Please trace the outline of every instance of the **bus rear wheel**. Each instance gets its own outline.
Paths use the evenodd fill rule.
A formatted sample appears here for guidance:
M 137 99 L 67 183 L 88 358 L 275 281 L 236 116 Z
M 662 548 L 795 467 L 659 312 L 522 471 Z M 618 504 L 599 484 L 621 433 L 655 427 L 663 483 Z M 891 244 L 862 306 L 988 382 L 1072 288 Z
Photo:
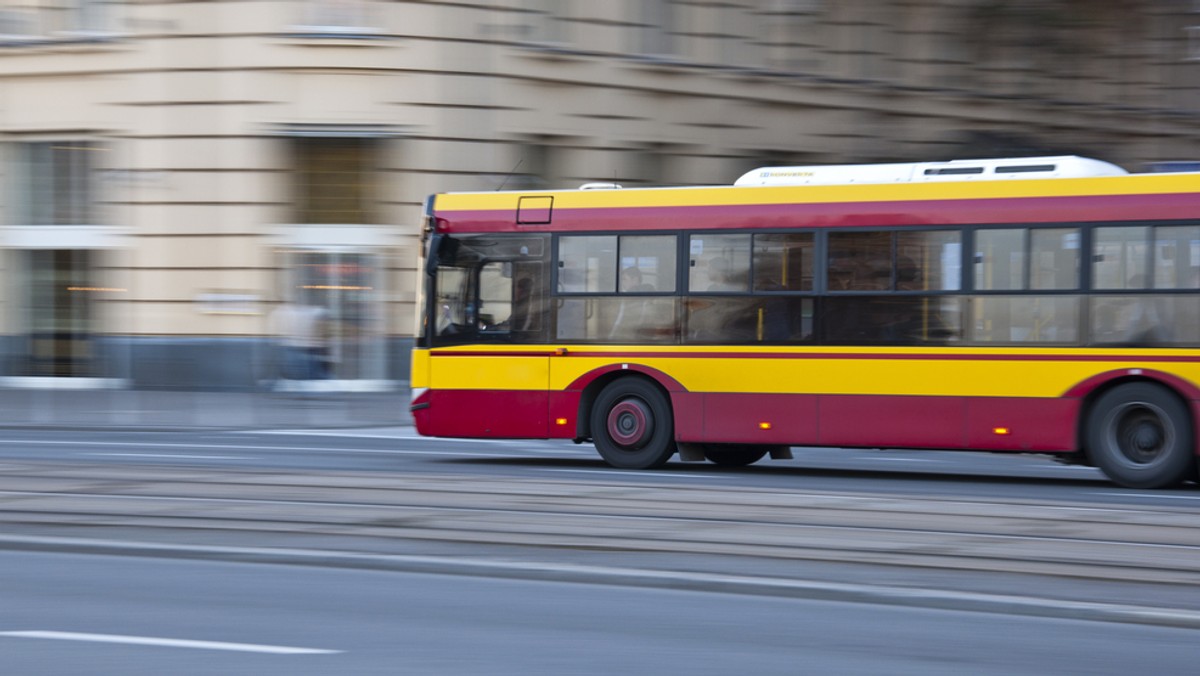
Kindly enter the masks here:
M 1089 416 L 1087 433 L 1088 451 L 1091 461 L 1116 483 L 1129 488 L 1160 488 L 1174 486 L 1191 477 L 1195 469 L 1195 456 L 1191 418 L 1184 403 L 1172 393 L 1161 386 L 1149 383 L 1130 383 L 1113 388 L 1098 399 Z
M 735 467 L 748 466 L 762 459 L 770 450 L 770 446 L 747 444 L 704 444 L 703 448 L 706 459 L 717 465 Z
M 651 469 L 664 465 L 676 451 L 671 408 L 666 396 L 654 385 L 644 379 L 625 377 L 610 384 L 599 394 L 591 413 L 591 430 L 594 443 L 600 455 L 611 466 L 628 469 Z

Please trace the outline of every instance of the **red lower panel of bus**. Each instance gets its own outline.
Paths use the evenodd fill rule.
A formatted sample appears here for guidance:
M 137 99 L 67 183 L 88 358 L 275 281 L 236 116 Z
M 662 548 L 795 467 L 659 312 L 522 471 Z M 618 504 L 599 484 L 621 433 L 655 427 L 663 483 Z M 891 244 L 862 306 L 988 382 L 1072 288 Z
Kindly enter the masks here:
M 994 398 L 967 398 L 966 448 L 1021 451 L 1073 451 L 1081 446 L 1077 437 L 1077 421 L 1082 400 L 1074 398 L 1048 399 Z
M 426 393 L 422 403 L 427 402 L 429 406 L 413 411 L 418 431 L 423 435 L 474 438 L 549 438 L 547 415 L 549 394 L 542 391 L 433 390 Z
M 671 397 L 676 416 L 676 436 L 680 441 L 695 442 L 877 447 L 895 447 L 1029 451 L 1068 451 L 1077 448 L 1076 421 L 1080 399 L 987 398 L 844 395 L 700 393 L 675 392 Z M 518 438 L 575 438 L 580 392 L 434 390 L 423 398 L 430 406 L 413 411 L 419 432 L 432 436 Z
M 679 422 L 677 436 L 683 441 L 867 447 L 960 448 L 1027 451 L 1060 451 L 1076 449 L 1075 421 L 1079 405 L 1078 399 L 1034 399 L 898 396 L 692 393 L 676 395 Z

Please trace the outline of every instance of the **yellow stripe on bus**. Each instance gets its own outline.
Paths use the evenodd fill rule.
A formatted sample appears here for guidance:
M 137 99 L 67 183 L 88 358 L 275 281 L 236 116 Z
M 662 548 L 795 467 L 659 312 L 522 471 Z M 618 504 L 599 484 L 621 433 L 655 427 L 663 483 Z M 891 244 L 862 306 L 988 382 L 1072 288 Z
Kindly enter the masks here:
M 435 389 L 563 390 L 585 373 L 616 363 L 635 364 L 662 371 L 692 392 L 792 393 L 1001 397 L 1057 397 L 1096 374 L 1117 369 L 1140 368 L 1172 373 L 1195 383 L 1200 382 L 1200 362 L 1138 361 L 1137 356 L 1115 356 L 1110 360 L 1056 360 L 1049 354 L 1027 352 L 1029 361 L 1011 359 L 1021 352 L 976 351 L 966 347 L 949 355 L 944 350 L 918 359 L 919 352 L 892 352 L 902 358 L 888 359 L 887 352 L 828 348 L 824 358 L 818 350 L 805 350 L 799 358 L 736 358 L 736 354 L 754 354 L 753 348 L 702 350 L 706 356 L 658 357 L 649 349 L 638 349 L 638 356 L 584 356 L 519 358 L 512 356 L 511 348 L 492 358 L 476 346 L 471 355 L 452 359 L 453 350 L 439 350 L 431 385 Z M 1059 355 L 1109 355 L 1102 351 L 1064 350 Z M 1170 356 L 1174 351 L 1155 351 L 1155 357 Z M 569 349 L 595 353 L 594 346 Z M 1006 359 L 988 359 L 988 355 L 1010 356 Z M 786 350 L 770 350 L 771 354 L 786 354 Z

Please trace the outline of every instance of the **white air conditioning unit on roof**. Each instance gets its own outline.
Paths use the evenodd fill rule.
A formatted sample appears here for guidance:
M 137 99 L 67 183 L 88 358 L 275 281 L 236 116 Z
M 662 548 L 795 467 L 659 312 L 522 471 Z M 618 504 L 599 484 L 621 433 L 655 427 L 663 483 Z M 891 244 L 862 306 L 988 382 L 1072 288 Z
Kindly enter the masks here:
M 1123 175 L 1128 173 L 1122 168 L 1107 162 L 1075 156 L 968 160 L 941 162 L 849 165 L 823 165 L 792 167 L 769 167 L 752 170 L 736 180 L 734 186 L 774 186 L 872 184 L 1036 178 L 1073 178 Z

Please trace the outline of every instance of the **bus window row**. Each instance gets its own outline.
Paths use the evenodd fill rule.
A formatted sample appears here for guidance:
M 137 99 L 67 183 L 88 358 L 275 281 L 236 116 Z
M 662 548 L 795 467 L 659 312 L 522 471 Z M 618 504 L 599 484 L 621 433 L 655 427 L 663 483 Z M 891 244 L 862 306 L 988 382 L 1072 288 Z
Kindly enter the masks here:
M 823 284 L 818 286 L 815 264 L 817 245 L 814 233 L 782 233 L 692 234 L 686 236 L 686 292 L 693 294 L 792 292 L 868 292 L 953 293 L 964 289 L 963 231 L 950 229 L 933 230 L 893 230 L 829 232 L 825 242 Z M 673 294 L 677 292 L 678 251 L 676 235 L 572 235 L 559 237 L 557 291 L 562 294 Z M 1091 229 L 1090 288 L 1099 291 L 1200 289 L 1200 225 L 1176 226 L 1099 226 Z M 979 291 L 1069 291 L 1083 288 L 1083 231 L 1075 227 L 1013 228 L 975 229 L 969 264 L 972 287 Z
M 450 342 L 480 339 L 526 343 L 574 341 L 620 343 L 773 344 L 1153 345 L 1176 346 L 1200 344 L 1200 237 L 1200 226 L 1097 226 L 1085 231 L 1078 228 L 986 228 L 970 232 L 971 257 L 963 257 L 964 232 L 955 229 L 833 231 L 819 239 L 812 233 L 709 233 L 685 235 L 683 249 L 676 235 L 561 235 L 555 260 L 547 236 L 461 238 L 437 261 L 435 333 Z M 964 262 L 970 260 L 972 290 L 964 289 Z M 1090 263 L 1088 280 L 1080 279 L 1085 259 Z M 676 257 L 686 250 L 686 266 L 680 270 Z M 813 266 L 823 248 L 823 266 Z M 1091 256 L 1080 254 L 1089 241 Z M 1085 281 L 1093 292 L 1080 294 Z

